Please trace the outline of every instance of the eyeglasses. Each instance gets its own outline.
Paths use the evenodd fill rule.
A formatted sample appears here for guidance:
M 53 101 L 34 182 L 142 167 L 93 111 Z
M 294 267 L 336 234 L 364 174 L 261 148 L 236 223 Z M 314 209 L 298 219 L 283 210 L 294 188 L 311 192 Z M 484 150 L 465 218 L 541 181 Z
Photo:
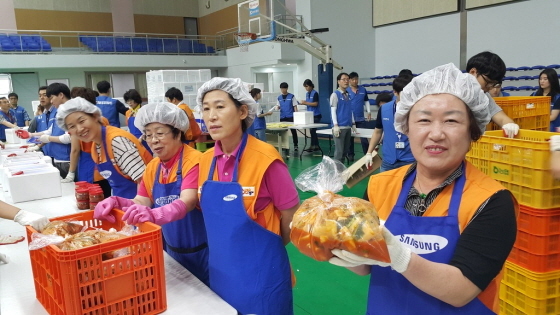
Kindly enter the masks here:
M 149 142 L 156 140 L 154 139 L 161 140 L 165 137 L 165 136 L 171 132 L 172 131 L 167 131 L 169 132 L 156 132 L 155 134 L 149 135 L 142 135 L 142 140 Z
M 340 81 L 345 81 L 345 82 L 350 80 L 347 78 L 341 78 Z
M 482 77 L 486 84 L 485 87 L 488 88 L 496 88 L 501 87 L 501 83 L 487 79 L 485 75 L 481 74 L 479 75 Z

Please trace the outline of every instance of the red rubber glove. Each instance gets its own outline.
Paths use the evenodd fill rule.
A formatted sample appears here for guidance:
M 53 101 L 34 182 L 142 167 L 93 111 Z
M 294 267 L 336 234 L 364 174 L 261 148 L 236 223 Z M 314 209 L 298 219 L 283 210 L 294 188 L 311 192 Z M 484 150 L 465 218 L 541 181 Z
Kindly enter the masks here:
M 123 217 L 123 221 L 127 221 L 128 224 L 135 224 L 148 221 L 161 225 L 181 219 L 187 214 L 187 208 L 184 202 L 178 199 L 171 203 L 158 208 L 151 208 L 143 205 L 135 204 L 125 209 L 126 213 Z
M 134 203 L 132 200 L 116 196 L 112 196 L 103 200 L 97 204 L 94 210 L 94 219 L 106 220 L 112 223 L 116 222 L 115 221 L 115 216 L 110 212 L 115 208 L 125 211 L 126 210 L 122 208 L 128 207 L 134 205 Z

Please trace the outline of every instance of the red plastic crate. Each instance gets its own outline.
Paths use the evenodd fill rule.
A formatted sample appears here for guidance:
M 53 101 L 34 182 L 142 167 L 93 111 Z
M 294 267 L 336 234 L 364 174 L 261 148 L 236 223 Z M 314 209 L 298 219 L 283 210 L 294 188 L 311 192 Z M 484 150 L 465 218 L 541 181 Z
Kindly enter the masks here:
M 548 209 L 537 209 L 521 205 L 517 222 L 517 229 L 534 235 L 543 236 L 558 234 L 560 234 L 560 208 Z
M 542 255 L 553 254 L 560 253 L 560 234 L 543 236 L 535 235 L 522 231 L 518 229 L 517 234 L 515 245 L 516 247 L 533 254 Z
M 560 269 L 560 253 L 549 254 L 543 255 L 534 254 L 519 248 L 514 245 L 507 260 L 530 271 L 542 273 L 546 272 L 559 271 Z
M 161 228 L 157 225 L 148 222 L 137 225 L 141 233 L 129 237 L 72 251 L 63 251 L 53 245 L 37 250 L 30 251 L 31 261 L 37 298 L 50 315 L 78 314 L 89 315 L 97 314 L 118 315 L 141 314 L 159 314 L 167 308 Z M 93 219 L 93 210 L 51 219 L 52 220 L 77 221 L 89 228 L 115 229 L 119 230 L 125 225 L 121 220 L 123 212 L 116 210 L 116 223 Z M 103 261 L 102 254 L 127 247 L 131 254 Z M 27 225 L 28 242 L 31 240 L 31 234 L 37 231 Z

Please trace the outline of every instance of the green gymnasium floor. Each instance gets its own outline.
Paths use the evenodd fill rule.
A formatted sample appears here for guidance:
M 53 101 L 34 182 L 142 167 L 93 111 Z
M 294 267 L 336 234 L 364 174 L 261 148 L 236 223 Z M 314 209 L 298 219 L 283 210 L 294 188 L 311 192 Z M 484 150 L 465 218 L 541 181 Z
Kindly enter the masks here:
M 294 309 L 296 315 L 338 315 L 342 314 L 349 315 L 365 315 L 367 300 L 367 292 L 369 280 L 369 276 L 359 276 L 343 268 L 332 265 L 327 262 L 318 262 L 300 253 L 293 245 L 289 244 L 287 248 L 291 264 L 297 278 L 297 282 L 293 292 L 294 298 Z M 292 152 L 289 159 L 285 161 L 294 180 L 305 169 L 322 161 L 322 156 L 313 156 L 305 152 L 301 162 Z M 362 197 L 368 180 L 364 180 L 351 189 L 346 187 L 340 194 L 345 196 Z M 360 143 L 355 142 L 356 160 L 363 156 Z M 301 201 L 315 195 L 314 193 L 302 192 L 298 190 Z M 328 140 L 320 140 L 321 147 L 327 155 L 328 149 Z M 303 144 L 301 137 L 299 145 Z

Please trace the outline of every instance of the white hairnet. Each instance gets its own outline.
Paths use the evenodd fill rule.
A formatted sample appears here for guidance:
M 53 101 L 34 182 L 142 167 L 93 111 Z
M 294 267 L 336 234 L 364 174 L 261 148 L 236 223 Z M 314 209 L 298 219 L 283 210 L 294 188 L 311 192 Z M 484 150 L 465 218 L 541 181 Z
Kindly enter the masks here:
M 405 123 L 405 117 L 412 107 L 416 103 L 425 96 L 435 94 L 450 94 L 455 96 L 462 100 L 470 109 L 473 113 L 477 123 L 482 132 L 486 131 L 486 126 L 491 119 L 488 106 L 489 102 L 488 98 L 481 88 L 479 83 L 474 76 L 468 73 L 462 73 L 454 64 L 450 63 L 427 71 L 416 77 L 404 88 L 400 95 L 400 100 L 397 105 L 394 124 L 396 131 L 403 132 L 403 127 Z
M 245 119 L 246 125 L 248 128 L 253 122 L 257 113 L 257 109 L 258 105 L 255 101 L 242 81 L 238 78 L 230 78 L 216 77 L 204 83 L 198 90 L 197 97 L 197 105 L 202 108 L 203 96 L 208 92 L 214 90 L 221 90 L 228 93 L 242 104 L 248 105 L 248 115 Z
M 65 122 L 65 118 L 70 114 L 76 112 L 84 112 L 90 114 L 99 114 L 101 117 L 101 110 L 95 105 L 91 103 L 85 99 L 81 97 L 78 97 L 71 99 L 66 102 L 58 107 L 56 117 L 56 121 L 58 126 L 63 129 L 67 131 Z
M 152 103 L 142 106 L 138 111 L 134 123 L 137 128 L 143 132 L 145 126 L 151 123 L 158 123 L 170 125 L 184 132 L 188 130 L 189 126 L 189 119 L 185 112 L 174 104 L 167 102 L 163 102 L 159 103 Z

